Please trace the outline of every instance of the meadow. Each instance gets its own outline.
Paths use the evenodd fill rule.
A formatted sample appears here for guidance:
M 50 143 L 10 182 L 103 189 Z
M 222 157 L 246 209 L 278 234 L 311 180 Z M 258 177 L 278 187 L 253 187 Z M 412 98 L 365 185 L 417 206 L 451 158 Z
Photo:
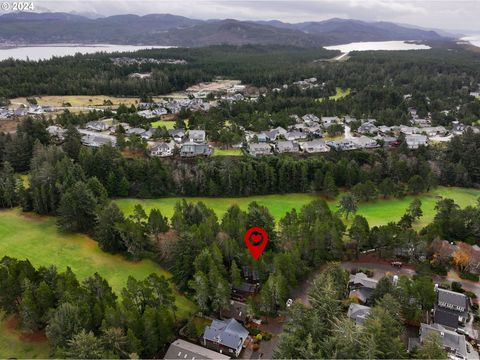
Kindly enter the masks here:
M 304 205 L 321 197 L 319 194 L 285 194 L 267 195 L 238 198 L 184 198 L 188 201 L 203 202 L 215 211 L 217 215 L 221 218 L 230 205 L 237 204 L 241 209 L 246 210 L 250 202 L 255 201 L 262 205 L 267 206 L 274 217 L 277 221 L 293 208 L 298 210 Z M 461 207 L 475 204 L 480 195 L 480 190 L 461 188 L 454 188 L 440 187 L 430 192 L 417 196 L 422 202 L 423 217 L 416 224 L 417 229 L 423 227 L 431 221 L 435 214 L 435 203 L 442 198 L 451 198 Z M 402 199 L 388 199 L 360 204 L 357 214 L 365 216 L 371 226 L 387 224 L 392 221 L 398 221 L 405 212 L 411 202 L 416 197 L 408 196 Z M 154 208 L 160 209 L 163 215 L 170 218 L 173 214 L 175 204 L 183 199 L 179 197 L 169 197 L 171 198 L 147 199 L 120 199 L 114 200 L 126 214 L 130 214 L 136 204 L 140 204 L 148 211 Z M 337 211 L 337 200 L 328 201 L 332 210 Z
M 79 279 L 84 279 L 97 272 L 108 281 L 114 291 L 118 294 L 126 284 L 127 278 L 131 276 L 137 279 L 145 279 L 151 272 L 170 278 L 171 274 L 152 261 L 146 260 L 132 262 L 127 260 L 121 255 L 107 253 L 101 250 L 96 242 L 88 236 L 80 234 L 65 234 L 58 231 L 54 218 L 36 215 L 29 213 L 24 214 L 18 209 L 0 211 L 0 257 L 8 256 L 20 259 L 28 259 L 35 267 L 55 265 L 59 271 L 63 271 L 69 266 Z M 194 304 L 184 297 L 177 293 L 176 303 L 179 309 L 178 317 L 185 317 L 195 310 Z
M 243 154 L 242 150 L 237 148 L 231 149 L 226 149 L 214 148 L 213 156 L 242 156 Z

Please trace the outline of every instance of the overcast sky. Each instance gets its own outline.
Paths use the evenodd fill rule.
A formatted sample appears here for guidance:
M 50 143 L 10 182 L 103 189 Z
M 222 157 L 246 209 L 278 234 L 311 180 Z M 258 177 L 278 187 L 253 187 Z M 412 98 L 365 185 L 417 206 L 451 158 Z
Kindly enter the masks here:
M 357 19 L 369 21 L 388 21 L 415 25 L 432 28 L 460 30 L 471 33 L 480 33 L 480 0 L 431 0 L 427 1 L 419 0 L 314 0 L 307 1 L 283 0 L 258 0 L 254 1 L 246 0 L 97 0 L 93 1 L 65 0 L 33 0 L 37 9 L 42 10 L 59 11 L 108 15 L 132 13 L 141 15 L 152 13 L 168 13 L 200 19 L 225 18 L 233 18 L 241 20 L 263 20 L 276 19 L 289 22 L 316 21 L 328 19 L 333 17 Z

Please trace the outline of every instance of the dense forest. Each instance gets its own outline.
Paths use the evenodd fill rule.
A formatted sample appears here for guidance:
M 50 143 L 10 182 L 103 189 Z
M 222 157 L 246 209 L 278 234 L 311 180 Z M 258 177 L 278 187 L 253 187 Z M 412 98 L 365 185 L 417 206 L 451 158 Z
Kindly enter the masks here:
M 433 99 L 450 97 L 464 86 L 475 86 L 479 81 L 478 69 L 480 62 L 479 55 L 465 50 L 452 44 L 452 49 L 438 48 L 421 51 L 375 52 L 353 53 L 348 62 L 337 62 L 321 61 L 334 57 L 338 52 L 319 49 L 279 46 L 216 46 L 188 49 L 182 48 L 142 50 L 134 53 L 82 55 L 71 56 L 36 62 L 8 60 L 1 62 L 0 93 L 5 97 L 40 95 L 116 95 L 120 96 L 149 94 L 156 95 L 182 89 L 192 84 L 213 79 L 218 76 L 238 79 L 245 83 L 260 87 L 277 87 L 308 77 L 317 77 L 321 83 L 335 79 L 337 86 L 361 89 L 367 85 L 391 87 L 408 94 L 420 90 Z M 173 65 L 150 62 L 117 66 L 110 59 L 121 55 L 136 58 L 169 59 L 184 59 L 188 64 Z M 154 72 L 150 79 L 133 79 L 126 77 L 132 72 Z

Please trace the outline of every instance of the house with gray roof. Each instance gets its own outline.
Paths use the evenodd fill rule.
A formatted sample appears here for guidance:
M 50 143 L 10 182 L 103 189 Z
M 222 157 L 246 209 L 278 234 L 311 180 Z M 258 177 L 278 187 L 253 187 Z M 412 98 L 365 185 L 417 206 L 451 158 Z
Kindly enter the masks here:
M 172 137 L 174 141 L 178 143 L 183 141 L 185 136 L 185 131 L 182 129 L 170 129 L 172 130 L 168 130 L 169 135 Z
M 379 281 L 369 277 L 364 273 L 360 272 L 353 275 L 350 275 L 348 288 L 349 286 L 349 291 L 350 289 L 349 297 L 353 297 L 357 298 L 360 302 L 364 303 L 368 302 L 369 299 L 377 285 Z
M 134 128 L 136 127 L 125 130 L 127 135 L 143 135 L 146 131 L 145 129 L 141 128 Z
M 324 127 L 328 127 L 339 122 L 339 118 L 335 116 L 333 117 L 322 116 L 321 118 L 321 122 Z
M 165 157 L 172 156 L 175 145 L 173 142 L 168 143 L 164 142 L 156 142 L 150 149 L 150 155 L 152 156 Z
M 226 360 L 230 359 L 230 357 L 211 350 L 206 348 L 186 341 L 181 339 L 177 339 L 171 344 L 166 353 L 164 357 L 165 360 L 173 360 L 177 359 L 188 360 L 212 359 L 219 360 Z
M 209 145 L 204 143 L 187 142 L 181 145 L 180 154 L 183 157 L 206 156 L 207 156 L 211 155 L 212 151 L 212 149 Z
M 266 143 L 249 143 L 248 146 L 247 150 L 250 155 L 255 157 L 260 156 L 271 155 L 272 151 L 272 149 L 270 145 Z
M 319 139 L 314 140 L 305 142 L 301 145 L 304 152 L 309 153 L 313 153 L 326 152 L 330 151 L 330 149 L 325 142 L 326 141 Z
M 377 141 L 373 139 L 366 136 L 363 136 L 359 137 L 354 137 L 349 140 L 355 144 L 357 148 L 362 149 L 366 149 L 379 147 Z
M 77 129 L 82 136 L 81 142 L 86 146 L 93 147 L 98 147 L 106 145 L 110 145 L 115 146 L 116 144 L 116 136 L 108 135 L 82 129 Z
M 108 130 L 112 126 L 112 122 L 110 120 L 109 122 L 105 121 L 97 120 L 99 121 L 91 121 L 86 123 L 85 126 L 88 130 L 99 131 L 104 131 Z
M 363 325 L 364 322 L 367 316 L 370 314 L 371 308 L 360 304 L 352 303 L 349 307 L 348 309 L 347 316 L 354 321 L 358 325 Z
M 405 136 L 405 140 L 409 149 L 417 149 L 422 146 L 426 146 L 427 144 L 427 138 L 425 135 L 411 134 L 413 135 L 409 135 Z
M 320 122 L 320 120 L 316 115 L 312 114 L 305 114 L 302 118 L 303 121 L 306 122 L 316 122 L 316 123 Z
M 445 289 L 437 288 L 436 291 L 437 299 L 434 308 L 434 323 L 439 324 L 452 329 L 456 329 L 464 325 L 468 318 L 469 304 L 469 298 L 464 294 Z
M 276 145 L 276 150 L 279 154 L 284 153 L 294 153 L 299 152 L 299 148 L 298 144 L 292 141 L 284 140 L 286 141 L 278 141 Z
M 420 334 L 419 342 L 423 343 L 428 333 L 436 333 L 440 336 L 444 348 L 447 352 L 450 359 L 465 359 L 469 358 L 467 350 L 467 343 L 464 335 L 459 334 L 454 331 L 449 330 L 439 324 L 428 324 L 422 323 L 420 327 L 419 336 Z
M 239 322 L 234 319 L 230 319 L 228 320 L 213 320 L 210 326 L 207 326 L 202 338 L 202 344 L 207 347 L 222 353 L 238 357 L 249 334 L 249 333 Z
M 305 139 L 307 138 L 307 134 L 305 132 L 297 131 L 288 131 L 284 136 L 286 140 L 292 140 L 290 141 L 297 140 Z
M 336 141 L 336 140 L 327 141 L 326 144 L 332 148 L 336 150 L 340 150 L 344 151 L 353 150 L 357 149 L 357 146 L 352 140 L 348 139 L 342 139 L 344 140 L 340 140 Z
M 190 142 L 201 143 L 205 142 L 206 138 L 206 134 L 205 130 L 189 130 L 188 133 L 189 140 Z
M 361 124 L 358 129 L 357 132 L 361 134 L 377 134 L 379 130 L 378 129 L 373 122 L 365 122 Z

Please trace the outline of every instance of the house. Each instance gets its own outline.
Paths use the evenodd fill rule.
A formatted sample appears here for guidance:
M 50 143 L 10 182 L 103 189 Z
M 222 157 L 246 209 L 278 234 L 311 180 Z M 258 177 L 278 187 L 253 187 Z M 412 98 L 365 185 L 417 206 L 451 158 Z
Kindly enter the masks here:
M 372 278 L 370 278 L 364 273 L 360 272 L 353 275 L 350 275 L 349 284 L 348 286 L 350 291 L 349 297 L 356 297 L 360 302 L 365 303 L 367 302 L 377 285 L 378 281 Z
M 421 146 L 426 146 L 427 144 L 427 137 L 424 135 L 412 134 L 414 135 L 409 135 L 405 136 L 405 140 L 409 149 L 417 149 Z
M 412 124 L 418 127 L 428 127 L 431 125 L 431 121 L 429 119 L 419 118 L 415 118 L 411 120 L 411 122 Z
M 245 282 L 243 282 L 239 285 L 235 286 L 232 287 L 232 298 L 238 300 L 243 301 L 256 294 L 259 288 L 258 284 L 253 284 Z
M 191 142 L 200 143 L 204 143 L 206 139 L 206 135 L 205 130 L 189 130 L 188 133 L 189 141 Z
M 173 155 L 173 151 L 175 147 L 174 143 L 158 142 L 153 145 L 150 150 L 150 156 L 166 157 L 171 156 Z
M 378 129 L 372 122 L 363 122 L 365 123 L 361 124 L 357 131 L 361 134 L 377 134 L 379 130 Z
M 434 136 L 442 136 L 446 134 L 447 130 L 442 126 L 438 126 L 434 127 L 425 127 L 421 129 L 421 133 L 426 135 L 427 136 L 431 137 Z
M 433 322 L 449 328 L 456 329 L 461 326 L 464 325 L 468 318 L 469 300 L 467 296 L 463 294 L 449 290 L 443 289 L 436 287 L 437 297 L 434 307 L 434 311 Z
M 411 127 L 403 125 L 400 125 L 400 132 L 406 135 L 409 135 L 416 134 L 420 133 L 420 129 L 416 127 Z
M 26 116 L 28 114 L 28 110 L 25 106 L 21 105 L 15 110 L 13 115 L 16 116 Z
M 256 135 L 253 135 L 257 137 L 257 141 L 260 143 L 266 143 L 268 141 L 268 137 L 263 131 L 262 133 L 254 134 Z
M 467 342 L 464 335 L 459 334 L 454 331 L 449 330 L 442 326 L 438 324 L 428 324 L 422 323 L 420 327 L 419 336 L 419 342 L 423 343 L 428 333 L 437 333 L 440 337 L 442 341 L 443 346 L 447 353 L 449 359 L 466 359 L 470 357 L 467 350 Z
M 362 137 L 354 137 L 350 139 L 351 142 L 355 144 L 357 148 L 362 149 L 375 148 L 379 146 L 376 140 L 373 139 L 365 136 L 360 136 Z
M 185 131 L 182 129 L 170 129 L 172 130 L 168 130 L 169 135 L 172 137 L 175 142 L 179 143 L 183 141 L 185 136 Z
M 51 137 L 55 137 L 60 140 L 63 140 L 66 132 L 66 130 L 59 126 L 53 125 L 46 127 L 46 129 L 47 131 Z
M 6 119 L 12 116 L 14 114 L 11 112 L 6 108 L 0 108 L 0 118 L 2 119 Z
M 395 147 L 400 145 L 400 141 L 395 137 L 389 136 L 384 136 L 378 135 L 378 136 L 374 138 L 378 141 L 379 141 L 383 142 L 383 146 L 386 147 Z
M 307 138 L 307 134 L 305 132 L 295 131 L 288 131 L 284 136 L 286 140 L 290 140 L 291 141 L 295 140 L 306 139 Z
M 223 353 L 237 357 L 239 356 L 245 342 L 249 333 L 239 322 L 234 319 L 227 320 L 213 320 L 210 326 L 207 326 L 203 335 L 202 342 L 204 346 L 215 350 L 223 354 Z
M 208 156 L 212 154 L 212 149 L 209 145 L 204 143 L 187 142 L 181 145 L 180 154 L 183 157 L 204 156 Z
M 371 309 L 370 307 L 354 303 L 351 303 L 349 307 L 347 312 L 347 316 L 354 321 L 358 325 L 363 325 L 364 322 L 366 318 L 370 313 Z
M 330 149 L 326 144 L 324 140 L 322 140 L 316 139 L 318 140 L 314 140 L 305 142 L 301 145 L 304 152 L 309 153 L 327 152 L 331 150 Z
M 149 119 L 154 117 L 157 115 L 154 115 L 152 110 L 142 110 L 137 112 L 138 115 L 147 119 Z
M 226 360 L 230 359 L 230 357 L 211 350 L 206 348 L 186 341 L 181 339 L 177 339 L 171 344 L 166 353 L 164 357 L 165 360 L 173 360 L 177 359 L 188 360 L 212 359 L 219 360 Z
M 160 107 L 157 108 L 152 110 L 152 113 L 154 116 L 158 116 L 165 115 L 169 112 L 165 109 L 166 108 Z
M 457 121 L 453 121 L 452 124 L 452 130 L 453 134 L 458 135 L 459 135 L 463 134 L 466 128 L 466 125 Z
M 157 130 L 157 128 L 149 128 L 151 129 L 147 130 L 140 135 L 142 138 L 147 140 L 153 137 L 155 134 Z
M 247 322 L 248 317 L 247 312 L 248 314 L 247 304 L 234 300 L 230 300 L 229 307 L 225 310 L 222 311 L 222 317 L 227 318 L 232 318 L 244 324 Z
M 303 121 L 306 122 L 314 122 L 318 123 L 320 122 L 320 118 L 313 114 L 305 114 L 302 118 Z
M 145 129 L 141 128 L 137 128 L 133 127 L 135 128 L 130 128 L 126 130 L 126 134 L 129 135 L 143 135 L 146 131 Z
M 111 126 L 112 125 L 107 122 L 103 121 L 90 121 L 85 124 L 86 129 L 99 132 L 108 130 Z
M 270 145 L 265 143 L 250 143 L 247 150 L 249 154 L 255 157 L 259 156 L 270 155 L 272 150 Z
M 34 106 L 30 106 L 30 108 L 28 110 L 28 114 L 35 115 L 40 115 L 44 113 L 44 111 L 42 107 L 38 105 L 32 105 Z
M 326 117 L 322 116 L 321 119 L 322 124 L 324 127 L 328 127 L 339 122 L 339 118 L 335 116 L 336 117 Z
M 291 141 L 285 140 L 287 141 L 278 141 L 276 145 L 276 151 L 279 153 L 290 153 L 299 152 L 299 148 L 298 144 Z
M 116 144 L 116 137 L 111 135 L 103 134 L 83 129 L 77 129 L 82 136 L 82 143 L 87 146 L 92 147 L 98 147 L 106 145 L 110 145 L 115 146 Z
M 353 141 L 346 139 L 343 140 L 335 141 L 334 140 L 330 141 L 327 141 L 326 144 L 330 147 L 336 150 L 340 150 L 345 151 L 357 149 L 356 145 Z
M 319 138 L 323 137 L 323 129 L 319 124 L 315 124 L 310 126 L 309 126 L 302 130 L 302 131 L 307 133 L 314 137 L 319 137 Z

